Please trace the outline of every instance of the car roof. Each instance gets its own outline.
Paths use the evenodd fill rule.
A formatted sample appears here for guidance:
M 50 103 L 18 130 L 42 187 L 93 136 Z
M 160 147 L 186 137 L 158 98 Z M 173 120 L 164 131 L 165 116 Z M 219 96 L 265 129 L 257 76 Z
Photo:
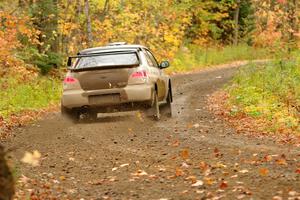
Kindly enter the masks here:
M 92 48 L 85 49 L 79 52 L 79 55 L 86 54 L 91 54 L 103 52 L 121 51 L 128 51 L 137 50 L 142 48 L 149 49 L 141 45 L 107 45 L 109 46 L 105 46 Z

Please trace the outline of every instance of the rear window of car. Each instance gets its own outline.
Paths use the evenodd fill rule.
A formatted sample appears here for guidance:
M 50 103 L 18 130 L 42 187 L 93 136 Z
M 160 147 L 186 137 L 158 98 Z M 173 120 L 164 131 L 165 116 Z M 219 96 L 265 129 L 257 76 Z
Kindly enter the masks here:
M 106 66 L 104 67 L 111 66 L 116 66 L 137 65 L 139 64 L 139 60 L 137 54 L 133 52 L 134 53 L 119 53 L 111 54 L 113 53 L 108 53 L 97 55 L 87 57 L 83 57 L 79 58 L 76 64 L 75 68 L 78 69 L 88 68 Z

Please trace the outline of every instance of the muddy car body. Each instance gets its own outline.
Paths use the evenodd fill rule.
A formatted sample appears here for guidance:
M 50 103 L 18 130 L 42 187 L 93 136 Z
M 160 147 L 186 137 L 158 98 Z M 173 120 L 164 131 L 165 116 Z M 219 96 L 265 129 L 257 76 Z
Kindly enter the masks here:
M 160 118 L 160 107 L 163 103 L 171 113 L 172 92 L 171 81 L 169 76 L 165 74 L 163 69 L 168 67 L 169 63 L 165 61 L 159 64 L 149 49 L 140 45 L 111 44 L 107 46 L 88 49 L 79 52 L 77 56 L 70 57 L 68 61 L 69 69 L 63 83 L 64 85 L 61 105 L 63 115 L 77 119 L 84 113 L 90 117 L 96 117 L 98 112 L 112 112 L 116 111 L 144 109 L 152 110 L 153 116 L 158 119 Z

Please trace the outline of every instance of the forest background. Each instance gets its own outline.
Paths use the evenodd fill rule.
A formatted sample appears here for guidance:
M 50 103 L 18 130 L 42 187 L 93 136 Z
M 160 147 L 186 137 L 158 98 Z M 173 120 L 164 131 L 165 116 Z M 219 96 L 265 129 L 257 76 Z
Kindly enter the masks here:
M 231 87 L 226 89 L 230 96 L 228 101 L 233 114 L 241 112 L 254 117 L 270 117 L 272 121 L 277 114 L 278 108 L 286 110 L 280 116 L 276 122 L 284 118 L 283 127 L 294 130 L 299 130 L 299 107 L 300 103 L 299 86 L 299 65 L 297 54 L 297 50 L 299 46 L 299 4 L 297 0 L 155 0 L 149 1 L 145 0 L 0 0 L 0 9 L 0 126 L 9 123 L 23 123 L 16 116 L 37 111 L 59 103 L 61 92 L 61 83 L 62 75 L 65 70 L 66 56 L 75 55 L 79 50 L 90 47 L 101 46 L 111 42 L 122 41 L 132 44 L 142 44 L 154 51 L 159 60 L 171 60 L 172 67 L 169 72 L 189 71 L 203 67 L 240 60 L 269 59 L 276 60 L 271 64 L 258 67 L 252 67 L 238 75 Z M 32 115 L 24 115 L 28 117 L 24 121 L 30 120 Z M 267 80 L 260 84 L 262 76 Z M 281 125 L 273 129 L 279 130 Z

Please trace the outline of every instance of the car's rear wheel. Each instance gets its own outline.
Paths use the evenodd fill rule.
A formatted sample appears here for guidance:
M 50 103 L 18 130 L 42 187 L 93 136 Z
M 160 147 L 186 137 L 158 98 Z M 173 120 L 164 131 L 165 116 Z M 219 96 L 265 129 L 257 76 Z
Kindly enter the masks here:
M 84 120 L 90 121 L 94 121 L 98 119 L 97 118 L 98 112 L 97 112 L 94 110 L 87 110 L 82 113 L 83 119 Z
M 76 111 L 77 110 L 67 108 L 62 105 L 61 106 L 61 115 L 66 119 L 70 120 L 75 123 L 79 121 L 80 114 Z
M 172 104 L 171 106 L 172 100 L 172 94 L 170 90 L 169 89 L 168 95 L 166 100 L 166 104 L 163 105 L 162 110 L 162 114 L 168 117 L 172 117 Z
M 154 98 L 153 107 L 154 115 L 153 115 L 155 120 L 158 120 L 156 121 L 160 120 L 161 116 L 160 113 L 160 109 L 158 97 L 157 91 L 155 91 L 154 94 Z
M 158 119 L 159 121 L 161 116 L 160 112 L 160 108 L 158 98 L 157 92 L 155 91 L 153 91 L 152 96 L 152 100 L 150 102 L 146 103 L 143 109 L 143 112 L 144 110 L 146 116 L 153 119 L 158 121 Z

